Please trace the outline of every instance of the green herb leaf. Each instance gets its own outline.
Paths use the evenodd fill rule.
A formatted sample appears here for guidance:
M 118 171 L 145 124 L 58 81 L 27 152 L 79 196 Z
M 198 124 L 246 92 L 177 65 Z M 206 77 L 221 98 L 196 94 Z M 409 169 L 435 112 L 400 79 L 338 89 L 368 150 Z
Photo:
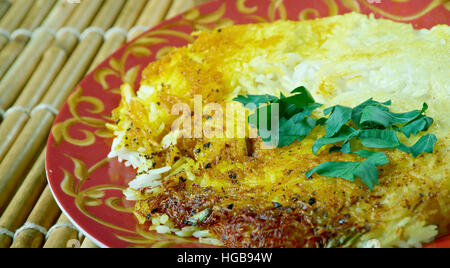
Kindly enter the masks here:
M 232 100 L 242 103 L 245 107 L 249 108 L 253 108 L 250 110 L 254 110 L 257 109 L 260 105 L 274 102 L 280 99 L 277 99 L 279 98 L 269 95 L 248 95 L 244 96 L 240 95 L 234 99 Z
M 245 105 L 252 103 L 257 105 L 268 104 L 261 107 L 257 108 L 255 112 L 249 116 L 249 121 L 250 125 L 258 129 L 258 134 L 266 144 L 275 145 L 278 143 L 278 147 L 287 146 L 298 140 L 301 141 L 309 135 L 313 128 L 317 126 L 317 120 L 310 117 L 314 111 L 322 105 L 315 102 L 310 93 L 304 87 L 300 87 L 291 92 L 295 95 L 287 97 L 283 95 L 278 98 L 267 95 L 259 96 L 251 95 L 246 97 L 240 96 L 233 100 L 240 102 Z M 279 134 L 278 139 L 271 137 L 268 132 L 272 130 L 272 119 L 279 119 Z M 278 105 L 279 112 L 276 118 L 272 118 L 272 112 L 274 105 Z
M 316 125 L 316 121 L 315 119 L 298 114 L 293 117 L 289 120 L 280 124 L 279 135 L 279 140 L 277 146 L 280 147 L 288 146 L 289 145 L 296 141 L 301 141 L 307 137 Z M 274 145 L 276 144 L 271 144 Z
M 407 147 L 406 145 L 402 144 L 398 147 L 398 149 L 407 153 L 411 153 L 415 159 L 416 158 L 421 154 L 424 153 L 433 153 L 434 151 L 434 147 L 437 141 L 437 137 L 435 135 L 431 134 L 426 134 L 428 135 L 423 136 L 416 144 L 411 147 Z
M 319 126 L 319 125 L 321 126 L 325 126 L 326 124 L 327 118 L 321 118 L 317 120 L 316 125 Z
M 352 182 L 356 179 L 354 173 L 361 163 L 359 162 L 346 162 L 332 161 L 323 163 L 305 174 L 310 179 L 315 172 L 321 176 L 343 178 Z
M 360 132 L 359 130 L 356 130 L 346 125 L 342 127 L 342 128 L 334 137 L 328 138 L 326 137 L 320 138 L 314 143 L 313 148 L 313 153 L 316 154 L 323 146 L 337 143 L 342 142 L 346 143 L 355 137 L 359 136 Z
M 431 118 L 426 116 L 420 116 L 419 118 L 407 124 L 400 129 L 400 130 L 406 137 L 410 138 L 411 134 L 415 136 L 420 132 L 423 131 L 428 131 L 428 130 L 434 122 L 435 121 Z
M 424 102 L 422 110 L 415 110 L 410 112 L 404 113 L 393 113 L 389 111 L 386 107 L 378 105 L 370 105 L 365 107 L 362 112 L 361 117 L 360 125 L 364 128 L 372 128 L 377 125 L 381 126 L 385 129 L 387 129 L 391 126 L 407 124 L 417 119 L 428 109 L 428 105 Z
M 284 99 L 280 101 L 280 117 L 284 118 L 289 119 L 293 116 L 300 113 L 304 114 L 306 116 L 311 116 L 314 111 L 323 105 L 316 103 L 312 104 L 308 104 L 305 106 L 297 106 L 297 104 L 293 104 L 285 102 Z
M 362 114 L 364 109 L 369 106 L 373 106 L 380 107 L 380 109 L 389 110 L 386 106 L 390 106 L 391 105 L 391 101 L 389 101 L 382 103 L 372 100 L 374 99 L 370 99 L 366 101 L 353 109 L 352 114 L 352 120 L 357 127 L 359 128 L 361 127 L 360 122 L 361 122 Z
M 387 156 L 383 153 L 378 153 L 364 150 L 356 152 L 360 157 L 367 157 L 368 159 L 363 162 L 344 162 L 334 161 L 326 162 L 320 165 L 307 173 L 305 174 L 309 179 L 315 172 L 321 176 L 341 178 L 351 181 L 355 181 L 356 177 L 360 178 L 368 187 L 372 192 L 374 185 L 379 185 L 378 178 L 378 172 L 377 167 L 389 163 Z
M 354 177 L 355 176 L 361 179 L 368 187 L 372 192 L 374 187 L 374 186 L 379 184 L 378 177 L 378 170 L 375 164 L 370 160 L 365 160 L 367 161 L 362 162 L 357 168 L 354 173 Z
M 327 138 L 332 137 L 341 130 L 341 128 L 351 120 L 352 114 L 353 109 L 346 107 L 338 105 L 325 110 L 324 113 L 326 115 L 331 114 L 326 123 L 326 136 Z
M 259 108 L 252 114 L 248 118 L 250 125 L 258 129 L 258 134 L 266 144 L 273 144 L 270 141 L 275 137 L 272 137 L 272 121 L 278 120 L 280 125 L 283 119 L 284 118 L 280 118 L 277 113 L 273 119 L 272 116 L 272 109 L 280 104 L 276 103 L 267 105 L 266 105 Z
M 346 142 L 341 146 L 334 146 L 330 148 L 329 152 L 330 154 L 333 153 L 341 152 L 344 153 L 351 153 L 351 146 L 350 142 Z
M 381 152 L 375 152 L 367 150 L 362 150 L 354 152 L 354 153 L 359 155 L 360 157 L 369 159 L 370 160 L 377 166 L 379 166 L 389 164 L 389 160 L 385 153 Z
M 389 149 L 396 148 L 401 145 L 396 134 L 393 130 L 387 130 L 371 129 L 369 130 L 362 130 L 359 136 L 363 145 L 368 148 L 372 148 Z
M 358 177 L 367 185 L 370 190 L 373 190 L 374 185 L 378 185 L 378 171 L 375 165 L 369 160 L 363 162 L 338 162 L 332 161 L 323 163 L 306 174 L 306 176 L 310 178 L 314 173 L 316 173 L 321 176 L 329 177 L 342 178 L 352 182 Z
M 351 153 L 351 145 L 349 141 L 345 142 L 341 148 L 340 152 L 345 153 Z
M 423 112 L 418 110 L 414 110 L 416 111 L 413 111 L 405 113 L 390 113 L 391 117 L 391 124 L 403 124 L 408 123 L 418 118 Z
M 378 125 L 383 127 L 385 129 L 389 128 L 389 127 L 391 123 L 391 117 L 390 112 L 383 107 L 381 106 L 366 106 L 362 112 L 361 117 L 360 123 L 361 127 L 366 129 L 369 128 L 374 128 Z
M 291 93 L 296 94 L 294 93 L 298 93 L 297 97 L 298 96 L 300 96 L 306 104 L 311 104 L 316 102 L 308 90 L 303 86 L 302 86 L 293 90 Z
M 282 96 L 277 102 L 281 103 L 280 104 L 280 117 L 285 117 L 283 118 L 289 119 L 293 116 L 299 113 L 304 113 L 310 117 L 314 110 L 315 110 L 323 105 L 316 103 L 314 99 L 308 91 L 304 87 L 300 87 L 291 92 L 293 95 L 289 97 Z

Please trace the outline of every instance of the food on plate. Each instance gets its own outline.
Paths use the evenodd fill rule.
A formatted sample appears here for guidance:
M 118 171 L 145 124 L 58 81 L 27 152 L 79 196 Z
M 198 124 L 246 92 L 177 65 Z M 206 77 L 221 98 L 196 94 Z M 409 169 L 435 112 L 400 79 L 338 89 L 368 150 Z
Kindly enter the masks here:
M 160 60 L 151 63 L 144 71 L 140 88 L 136 94 L 130 85 L 122 85 L 122 101 L 113 114 L 114 123 L 108 126 L 116 134 L 109 156 L 137 169 L 137 175 L 124 193 L 128 199 L 136 201 L 135 214 L 140 223 L 151 222 L 150 230 L 187 237 L 198 237 L 202 243 L 232 247 L 419 247 L 448 232 L 450 227 L 450 187 L 448 143 L 450 76 L 450 28 L 446 25 L 439 25 L 430 30 L 414 30 L 411 25 L 351 13 L 344 15 L 302 22 L 285 21 L 224 27 L 214 31 L 196 33 L 198 39 L 188 46 L 174 49 Z

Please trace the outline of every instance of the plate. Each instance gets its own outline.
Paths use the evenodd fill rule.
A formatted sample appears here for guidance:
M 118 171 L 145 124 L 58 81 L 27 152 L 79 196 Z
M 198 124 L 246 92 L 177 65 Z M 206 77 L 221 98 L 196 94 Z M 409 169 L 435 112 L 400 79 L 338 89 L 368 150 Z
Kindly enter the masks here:
M 179 247 L 205 247 L 196 240 L 182 238 L 171 235 L 163 235 L 148 231 L 148 226 L 139 226 L 132 213 L 134 204 L 125 200 L 122 193 L 134 176 L 135 171 L 113 160 L 106 159 L 112 143 L 113 136 L 105 127 L 105 123 L 110 122 L 111 112 L 120 102 L 119 87 L 125 82 L 132 84 L 138 89 L 141 71 L 151 62 L 167 54 L 172 47 L 183 46 L 194 40 L 189 33 L 200 30 L 209 30 L 229 25 L 274 21 L 280 19 L 302 20 L 347 13 L 353 11 L 403 22 L 411 23 L 415 28 L 430 28 L 437 24 L 450 24 L 449 3 L 443 5 L 440 0 L 409 1 L 405 0 L 322 0 L 313 1 L 285 0 L 216 0 L 189 11 L 150 30 L 124 46 L 108 58 L 81 81 L 69 98 L 57 117 L 48 140 L 46 160 L 46 168 L 49 185 L 56 200 L 62 210 L 68 217 L 84 234 L 101 247 Z M 440 240 L 428 247 L 450 247 L 450 236 Z

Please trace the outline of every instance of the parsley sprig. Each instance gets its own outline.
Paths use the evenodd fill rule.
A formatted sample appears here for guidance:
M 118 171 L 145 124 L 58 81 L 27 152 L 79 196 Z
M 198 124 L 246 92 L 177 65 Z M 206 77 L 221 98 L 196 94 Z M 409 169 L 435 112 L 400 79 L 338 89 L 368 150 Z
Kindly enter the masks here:
M 299 87 L 292 91 L 292 96 L 287 97 L 283 95 L 276 97 L 268 95 L 250 95 L 244 96 L 240 95 L 233 100 L 241 103 L 255 112 L 249 116 L 249 121 L 250 125 L 258 129 L 258 134 L 266 144 L 282 147 L 287 146 L 296 141 L 303 141 L 317 125 L 318 120 L 311 117 L 312 113 L 318 108 L 323 105 L 316 103 L 314 99 L 305 87 Z M 272 108 L 277 105 L 279 117 L 275 119 L 279 119 L 279 139 L 277 144 L 273 144 L 274 142 L 273 138 L 265 133 L 272 130 Z M 262 117 L 264 114 L 264 120 Z
M 271 120 L 273 105 L 279 105 L 279 134 L 278 147 L 288 146 L 296 141 L 301 141 L 307 137 L 314 128 L 321 126 L 325 128 L 325 135 L 317 139 L 312 148 L 313 153 L 317 154 L 324 146 L 334 145 L 329 149 L 329 153 L 341 152 L 348 154 L 355 154 L 367 160 L 360 162 L 354 162 L 332 161 L 323 163 L 306 174 L 310 178 L 315 172 L 321 176 L 342 178 L 351 181 L 360 178 L 372 191 L 374 186 L 379 184 L 377 167 L 388 164 L 389 160 L 384 152 L 374 152 L 367 149 L 397 149 L 410 154 L 416 158 L 423 153 L 432 153 L 437 140 L 436 136 L 432 134 L 425 135 L 419 139 L 417 143 L 412 146 L 407 146 L 399 141 L 398 135 L 402 134 L 406 137 L 416 136 L 422 132 L 428 131 L 434 122 L 432 118 L 425 115 L 429 105 L 424 103 L 421 110 L 416 110 L 404 113 L 394 113 L 390 111 L 391 100 L 383 103 L 370 99 L 354 108 L 347 107 L 339 105 L 328 108 L 323 111 L 325 117 L 318 119 L 312 117 L 313 112 L 323 105 L 317 103 L 305 87 L 300 87 L 291 92 L 291 96 L 287 97 L 283 95 L 279 97 L 268 95 L 255 95 L 239 96 L 233 100 L 239 102 L 246 106 L 252 104 L 255 112 L 249 116 L 249 123 L 258 130 L 258 135 L 262 136 L 262 119 L 261 114 L 265 115 L 267 130 L 271 130 Z M 353 152 L 351 144 L 356 144 L 366 149 Z M 271 137 L 264 136 L 262 141 L 273 146 Z
M 367 160 L 363 162 L 336 162 L 332 161 L 323 163 L 306 174 L 307 177 L 311 177 L 314 173 L 318 173 L 322 176 L 331 177 L 336 177 L 343 178 L 350 181 L 354 182 L 357 176 L 373 191 L 374 185 L 378 185 L 378 171 L 377 166 L 385 165 L 389 163 L 389 159 L 387 157 L 385 153 L 379 152 L 374 152 L 366 150 L 355 151 L 354 153 L 359 155 L 360 157 L 367 158 Z

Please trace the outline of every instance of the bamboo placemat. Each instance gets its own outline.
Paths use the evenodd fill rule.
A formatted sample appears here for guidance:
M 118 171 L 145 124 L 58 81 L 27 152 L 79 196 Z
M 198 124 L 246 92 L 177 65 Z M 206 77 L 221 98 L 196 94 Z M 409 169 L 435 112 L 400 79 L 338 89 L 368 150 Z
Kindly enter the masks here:
M 83 236 L 69 221 L 56 204 L 47 185 L 45 174 L 45 145 L 50 129 L 58 111 L 74 88 L 87 72 L 129 40 L 163 21 L 209 0 L 82 0 L 78 1 L 58 0 L 0 0 L 0 244 L 0 248 L 53 248 L 72 247 L 93 248 L 97 247 L 93 242 Z

